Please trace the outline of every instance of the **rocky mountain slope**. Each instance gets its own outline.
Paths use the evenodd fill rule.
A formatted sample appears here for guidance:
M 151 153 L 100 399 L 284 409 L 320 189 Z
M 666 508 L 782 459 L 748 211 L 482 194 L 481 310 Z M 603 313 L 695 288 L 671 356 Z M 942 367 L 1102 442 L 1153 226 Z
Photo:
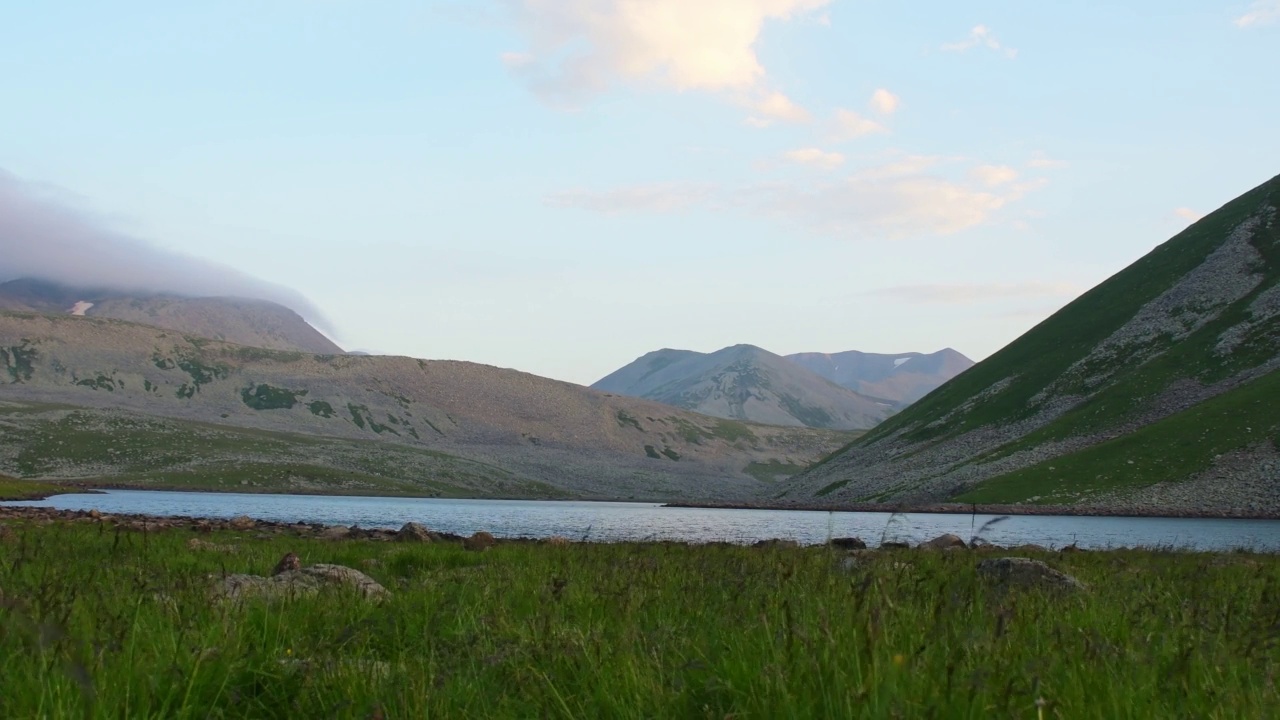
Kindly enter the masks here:
M 737 345 L 711 353 L 666 349 L 649 353 L 592 385 L 597 390 L 650 399 L 712 416 L 779 425 L 853 429 L 869 428 L 887 417 L 892 408 L 892 403 L 865 396 L 836 384 L 782 357 L 751 345 Z
M 1242 509 L 1280 513 L 1280 312 L 1280 176 L 1225 205 L 1087 293 L 991 357 L 886 422 L 827 461 L 796 478 L 784 497 L 794 500 L 917 502 L 956 500 L 964 502 L 1139 505 L 1206 510 Z
M 895 354 L 881 354 L 850 351 L 835 353 L 801 353 L 788 355 L 784 357 L 839 385 L 864 395 L 889 401 L 900 407 L 913 403 L 973 365 L 973 361 L 950 347 L 930 354 L 914 352 Z
M 279 351 L 225 343 L 126 322 L 92 317 L 0 313 L 0 460 L 0 470 L 29 477 L 122 476 L 130 482 L 259 483 L 301 489 L 347 484 L 391 483 L 398 491 L 465 496 L 555 496 L 666 499 L 735 498 L 755 495 L 849 440 L 847 434 L 803 428 L 764 427 L 699 415 L 649 401 L 614 396 L 519 372 L 463 362 Z
M 293 310 L 269 301 L 226 297 L 183 297 L 172 295 L 72 287 L 27 278 L 0 283 L 0 310 L 25 311 L 52 314 L 71 314 L 130 321 L 238 344 L 281 350 L 294 350 L 312 353 L 341 353 L 342 349 L 309 324 Z

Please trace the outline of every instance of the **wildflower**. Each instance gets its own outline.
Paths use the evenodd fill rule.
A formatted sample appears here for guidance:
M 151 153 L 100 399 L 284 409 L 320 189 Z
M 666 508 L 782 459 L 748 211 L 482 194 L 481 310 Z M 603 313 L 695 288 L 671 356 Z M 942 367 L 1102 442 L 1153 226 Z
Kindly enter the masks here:
M 893 656 L 892 661 L 894 665 L 900 667 L 904 665 L 906 660 L 905 656 L 900 653 Z

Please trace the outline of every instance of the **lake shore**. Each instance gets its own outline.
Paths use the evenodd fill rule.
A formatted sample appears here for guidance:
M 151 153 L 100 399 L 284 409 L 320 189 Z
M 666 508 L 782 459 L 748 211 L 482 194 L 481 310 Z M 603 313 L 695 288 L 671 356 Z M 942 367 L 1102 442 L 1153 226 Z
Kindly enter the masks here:
M 1276 520 L 1280 517 L 1272 513 L 1242 509 L 1223 510 L 1209 509 L 1200 511 L 1176 510 L 1146 506 L 1109 506 L 945 503 L 915 504 L 855 503 L 833 504 L 811 503 L 742 502 L 726 503 L 686 501 L 664 503 L 664 507 L 679 507 L 713 509 L 807 511 L 818 512 L 862 512 L 892 514 L 967 514 L 1035 516 L 1149 517 L 1183 519 L 1231 519 Z

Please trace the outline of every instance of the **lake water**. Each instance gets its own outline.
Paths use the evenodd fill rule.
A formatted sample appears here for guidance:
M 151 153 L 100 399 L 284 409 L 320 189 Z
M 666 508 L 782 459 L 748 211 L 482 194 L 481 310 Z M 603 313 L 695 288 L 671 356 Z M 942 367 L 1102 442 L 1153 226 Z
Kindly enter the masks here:
M 39 501 L 2 503 L 6 505 L 172 516 L 226 518 L 244 515 L 265 520 L 394 529 L 412 520 L 437 531 L 465 535 L 484 529 L 500 537 L 548 537 L 554 535 L 597 541 L 654 540 L 753 542 L 761 539 L 785 538 L 818 545 L 833 537 L 857 536 L 873 546 L 884 540 L 901 540 L 916 543 L 949 532 L 968 540 L 994 515 L 926 514 L 892 515 L 888 513 L 673 508 L 651 503 L 426 499 L 110 490 L 100 494 L 66 494 Z M 985 529 L 981 537 L 1000 546 L 1033 543 L 1055 548 L 1073 543 L 1089 548 L 1148 546 L 1210 550 L 1249 549 L 1280 553 L 1280 520 L 1242 520 L 1055 516 L 1012 516 Z

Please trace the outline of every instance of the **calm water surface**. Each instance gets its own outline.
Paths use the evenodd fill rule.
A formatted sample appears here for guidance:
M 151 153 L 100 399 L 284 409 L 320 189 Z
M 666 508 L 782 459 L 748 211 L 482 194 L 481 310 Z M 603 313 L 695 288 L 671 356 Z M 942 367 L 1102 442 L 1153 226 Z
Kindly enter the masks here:
M 925 514 L 891 515 L 887 513 L 671 508 L 649 503 L 423 499 L 111 490 L 100 494 L 67 494 L 40 501 L 3 503 L 7 505 L 172 516 L 227 518 L 243 515 L 266 520 L 395 529 L 412 520 L 438 531 L 463 535 L 485 529 L 500 537 L 546 537 L 554 535 L 597 541 L 656 540 L 752 542 L 770 538 L 791 538 L 805 544 L 823 544 L 829 537 L 858 536 L 873 546 L 884 540 L 920 541 L 951 532 L 967 540 L 994 515 Z M 1013 516 L 988 527 L 981 536 L 990 542 L 1007 546 L 1030 542 L 1056 548 L 1073 543 L 1090 548 L 1152 546 L 1210 550 L 1246 549 L 1280 552 L 1280 520 L 1241 520 L 1049 516 Z

